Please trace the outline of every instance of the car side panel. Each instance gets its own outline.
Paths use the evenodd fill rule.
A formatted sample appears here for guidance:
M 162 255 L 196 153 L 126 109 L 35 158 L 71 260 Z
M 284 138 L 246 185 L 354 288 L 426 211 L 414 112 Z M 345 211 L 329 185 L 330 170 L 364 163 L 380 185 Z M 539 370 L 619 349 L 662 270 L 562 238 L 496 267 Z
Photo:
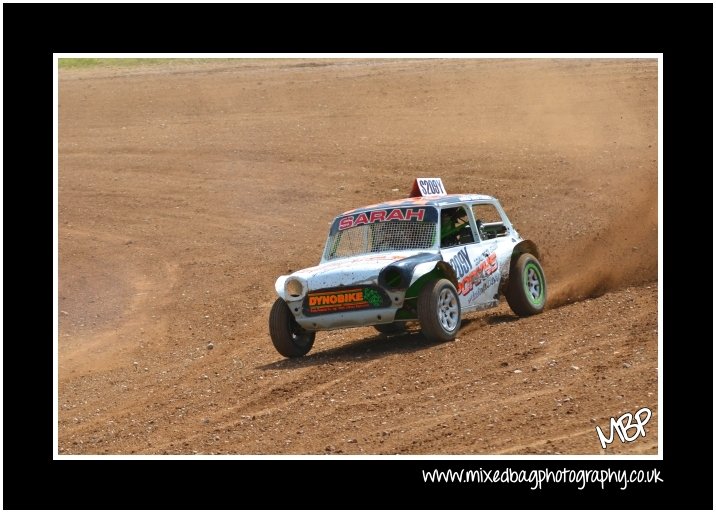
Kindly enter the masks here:
M 502 274 L 508 269 L 513 244 L 509 240 L 492 240 L 441 249 L 444 260 L 449 263 L 455 271 L 458 281 L 457 287 L 462 311 L 478 310 L 492 307 L 497 305 Z

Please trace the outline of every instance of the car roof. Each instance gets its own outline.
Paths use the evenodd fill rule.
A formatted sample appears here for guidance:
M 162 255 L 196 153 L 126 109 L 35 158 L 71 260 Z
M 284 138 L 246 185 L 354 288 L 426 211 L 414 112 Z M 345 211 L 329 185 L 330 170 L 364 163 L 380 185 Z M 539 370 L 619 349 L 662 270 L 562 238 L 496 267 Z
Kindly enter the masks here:
M 389 201 L 357 208 L 343 212 L 339 217 L 346 215 L 369 210 L 406 207 L 424 206 L 441 207 L 467 202 L 482 201 L 493 201 L 496 199 L 492 196 L 477 194 L 451 194 L 448 195 L 413 197 Z

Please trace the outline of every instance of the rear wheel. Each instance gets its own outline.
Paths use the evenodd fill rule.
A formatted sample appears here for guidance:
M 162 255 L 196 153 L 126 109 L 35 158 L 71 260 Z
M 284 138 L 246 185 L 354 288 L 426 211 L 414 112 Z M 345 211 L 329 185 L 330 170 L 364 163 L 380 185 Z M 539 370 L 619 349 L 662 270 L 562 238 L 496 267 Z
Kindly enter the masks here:
M 434 341 L 448 341 L 454 339 L 461 325 L 461 313 L 459 297 L 453 284 L 445 278 L 431 281 L 425 284 L 418 297 L 417 308 L 421 329 L 425 337 Z
M 386 335 L 392 335 L 402 333 L 406 331 L 406 321 L 396 321 L 388 324 L 383 324 L 373 326 L 379 332 Z
M 283 299 L 278 298 L 275 302 L 271 310 L 269 318 L 269 331 L 274 346 L 279 353 L 286 357 L 299 357 L 308 353 L 312 347 L 315 339 L 315 332 L 310 332 L 302 328 L 296 321 L 288 306 Z
M 542 312 L 546 303 L 547 288 L 543 270 L 537 258 L 528 253 L 523 253 L 517 260 L 513 261 L 507 286 L 505 292 L 506 299 L 513 312 L 519 316 L 528 316 L 537 314 Z

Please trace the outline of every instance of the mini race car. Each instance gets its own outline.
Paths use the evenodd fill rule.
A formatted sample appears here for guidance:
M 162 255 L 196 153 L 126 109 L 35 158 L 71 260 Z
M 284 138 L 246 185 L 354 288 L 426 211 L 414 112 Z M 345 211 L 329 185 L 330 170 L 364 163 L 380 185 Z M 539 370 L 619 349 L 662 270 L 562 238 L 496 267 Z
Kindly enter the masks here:
M 496 307 L 502 294 L 514 313 L 522 317 L 543 312 L 547 295 L 546 281 L 535 243 L 520 237 L 495 197 L 475 194 L 447 194 L 440 178 L 420 178 L 415 181 L 409 198 L 372 205 L 348 211 L 334 218 L 320 264 L 278 278 L 275 287 L 278 297 L 270 311 L 269 330 L 273 345 L 280 354 L 287 357 L 301 357 L 312 349 L 317 331 L 373 325 L 382 334 L 395 334 L 405 331 L 408 321 L 418 321 L 422 332 L 428 340 L 447 341 L 455 339 L 464 313 Z

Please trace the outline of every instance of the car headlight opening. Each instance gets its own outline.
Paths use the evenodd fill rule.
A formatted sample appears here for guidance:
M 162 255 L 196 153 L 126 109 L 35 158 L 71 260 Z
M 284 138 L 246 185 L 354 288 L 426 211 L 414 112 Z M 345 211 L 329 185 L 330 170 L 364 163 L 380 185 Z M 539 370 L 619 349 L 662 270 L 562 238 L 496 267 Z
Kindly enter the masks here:
M 304 289 L 303 285 L 301 281 L 295 278 L 289 278 L 285 283 L 285 292 L 289 299 L 293 300 L 297 300 L 304 296 Z

